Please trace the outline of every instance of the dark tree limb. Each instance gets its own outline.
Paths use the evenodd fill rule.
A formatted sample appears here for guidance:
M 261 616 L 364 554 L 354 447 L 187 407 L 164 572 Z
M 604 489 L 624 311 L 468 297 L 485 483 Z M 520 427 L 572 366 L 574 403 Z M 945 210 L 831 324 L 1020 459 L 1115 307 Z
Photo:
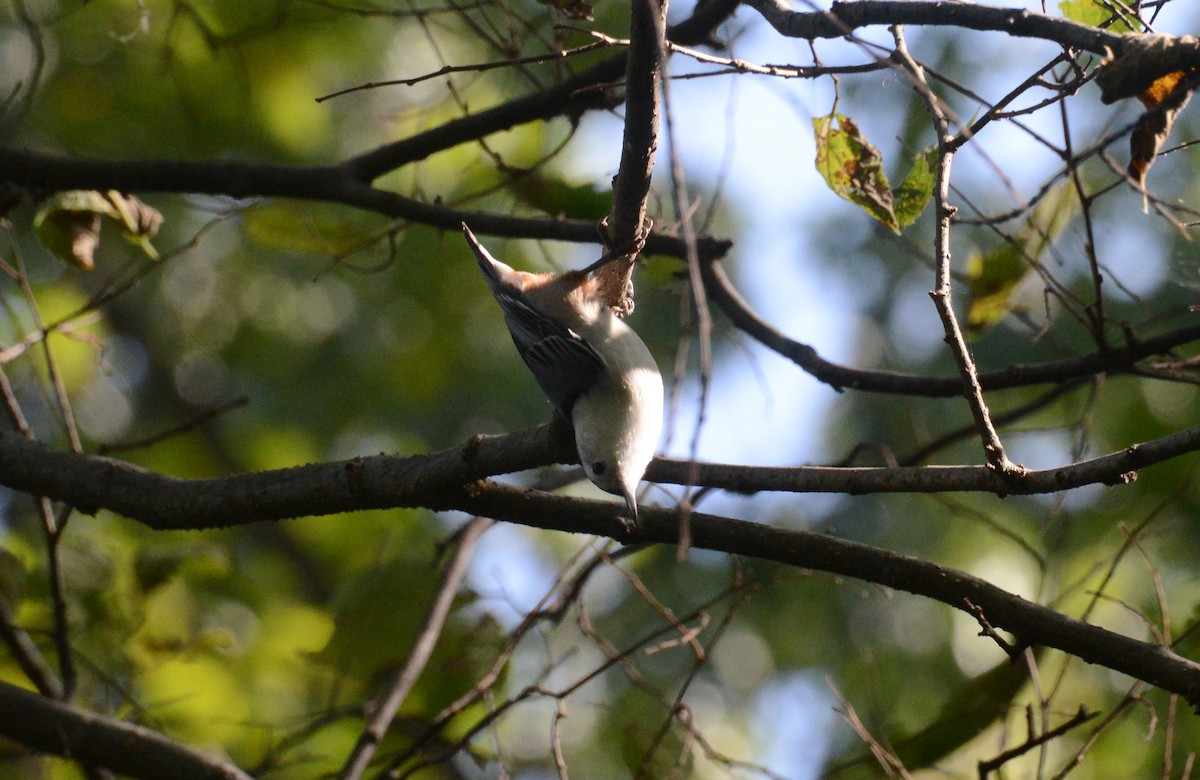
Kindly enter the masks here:
M 626 113 L 618 172 L 613 181 L 613 207 L 607 221 L 607 240 L 611 249 L 621 252 L 638 247 L 643 236 L 646 208 L 658 139 L 660 115 L 660 98 L 665 30 L 665 6 L 657 0 L 631 0 L 630 40 L 626 77 Z M 626 255 L 627 261 L 621 263 L 626 281 L 632 272 L 633 260 L 637 258 L 634 253 Z
M 1022 645 L 1054 648 L 1183 696 L 1194 707 L 1200 707 L 1200 665 L 1180 656 L 1163 646 L 1147 643 L 1074 619 L 1005 591 L 977 577 L 916 558 L 817 533 L 778 528 L 695 512 L 690 514 L 692 546 L 852 577 L 923 596 L 963 611 L 968 600 L 985 615 L 992 626 L 1013 633 Z M 457 507 L 462 510 L 535 527 L 608 536 L 624 543 L 678 543 L 678 511 L 649 507 L 639 514 L 638 526 L 632 527 L 613 511 L 614 504 L 530 492 L 494 483 L 477 484 Z
M 0 435 L 0 480 L 17 490 L 29 490 L 35 481 L 37 491 L 94 511 L 104 506 L 158 528 L 203 528 L 369 508 L 421 506 L 440 511 L 457 510 L 551 530 L 607 536 L 625 543 L 677 543 L 680 517 L 676 509 L 645 507 L 636 526 L 621 516 L 615 503 L 547 494 L 477 480 L 477 476 L 507 462 L 509 468 L 538 465 L 549 451 L 556 459 L 569 460 L 572 445 L 546 426 L 510 436 L 477 438 L 465 447 L 417 458 L 368 458 L 209 480 L 176 480 L 116 461 L 58 451 L 10 434 Z M 1162 647 L 1125 637 L 1065 616 L 1001 590 L 980 579 L 918 559 L 816 533 L 778 528 L 693 512 L 689 516 L 693 546 L 849 576 L 932 598 L 961 610 L 968 601 L 996 628 L 1008 631 L 1024 646 L 1045 645 L 1127 674 L 1185 697 L 1194 706 L 1200 706 L 1200 667 Z M 1199 428 L 1108 457 L 1133 461 L 1181 447 L 1200 445 Z M 997 478 L 995 471 L 979 466 L 980 474 Z
M 794 363 L 818 380 L 840 391 L 846 389 L 889 394 L 928 397 L 959 397 L 962 393 L 961 377 L 933 377 L 899 372 L 859 369 L 834 363 L 823 358 L 812 346 L 790 338 L 757 314 L 736 289 L 719 260 L 702 256 L 701 268 L 706 290 L 710 297 L 738 329 Z M 1136 372 L 1138 362 L 1153 356 L 1164 355 L 1175 349 L 1200 339 L 1200 323 L 1175 329 L 1153 337 L 1133 339 L 1124 344 L 1077 357 L 1036 364 L 1015 364 L 1001 370 L 980 372 L 977 379 L 985 391 L 1061 382 L 1099 374 L 1127 374 Z
M 0 733 L 23 746 L 46 753 L 70 758 L 83 764 L 106 768 L 126 776 L 151 780 L 170 778 L 177 780 L 251 780 L 250 775 L 225 760 L 199 752 L 178 743 L 161 733 L 145 727 L 105 716 L 48 698 L 0 681 Z
M 438 204 L 427 203 L 370 186 L 381 175 L 444 150 L 523 124 L 561 116 L 576 117 L 588 110 L 617 105 L 622 101 L 610 89 L 625 71 L 629 52 L 622 51 L 573 77 L 541 91 L 449 122 L 414 136 L 352 157 L 338 164 L 300 166 L 238 161 L 122 160 L 71 158 L 0 146 L 0 183 L 12 184 L 39 196 L 67 189 L 114 189 L 125 192 L 200 193 L 236 197 L 281 197 L 342 204 L 453 231 L 466 221 L 481 233 L 591 243 L 601 242 L 593 223 L 579 220 L 527 219 L 478 214 Z M 710 41 L 716 28 L 739 6 L 737 0 L 715 0 L 700 4 L 690 18 L 666 30 L 671 40 L 682 45 L 700 45 Z M 686 256 L 682 240 L 657 233 L 646 238 L 646 251 L 681 257 Z M 708 239 L 701 244 L 719 256 L 729 249 L 729 242 Z
M 456 508 L 444 504 L 444 495 L 458 496 L 462 486 L 490 476 L 576 460 L 574 446 L 561 430 L 547 425 L 508 435 L 476 437 L 464 445 L 433 454 L 402 457 L 384 455 L 207 479 L 182 479 L 163 475 L 119 460 L 65 452 L 12 434 L 0 433 L 0 486 L 65 502 L 88 514 L 107 508 L 159 530 L 203 529 L 368 509 L 400 507 Z M 857 468 L 823 467 L 756 467 L 656 458 L 646 475 L 652 481 L 719 488 L 737 492 L 779 491 L 784 492 L 883 493 L 989 492 L 1000 496 L 1051 493 L 1091 484 L 1117 485 L 1134 481 L 1138 469 L 1200 450 L 1200 426 L 1103 456 L 1055 468 L 1028 471 L 1022 476 L 1003 475 L 985 466 L 941 466 Z
M 61 157 L 0 146 L 0 182 L 8 182 L 37 194 L 72 189 L 114 189 L 124 192 L 157 193 L 202 193 L 240 198 L 279 197 L 341 204 L 369 210 L 390 217 L 456 231 L 464 221 L 483 234 L 589 243 L 600 243 L 594 222 L 583 220 L 514 217 L 481 213 L 418 200 L 373 187 L 356 179 L 345 164 L 324 166 L 294 166 L 234 161 L 213 162 L 174 160 L 115 160 Z M 647 236 L 646 251 L 683 258 L 687 250 L 681 239 L 658 232 Z M 705 251 L 720 256 L 729 250 L 729 241 L 707 238 L 700 242 Z
M 1043 39 L 1060 45 L 1101 54 L 1120 55 L 1131 38 L 1114 32 L 1057 17 L 1015 8 L 1007 8 L 945 0 L 914 2 L 910 0 L 856 0 L 852 2 L 834 2 L 828 11 L 796 12 L 783 0 L 746 0 L 746 4 L 754 8 L 782 35 L 810 40 L 843 37 L 862 27 L 884 25 L 949 26 L 985 31 L 1003 32 L 1013 36 Z

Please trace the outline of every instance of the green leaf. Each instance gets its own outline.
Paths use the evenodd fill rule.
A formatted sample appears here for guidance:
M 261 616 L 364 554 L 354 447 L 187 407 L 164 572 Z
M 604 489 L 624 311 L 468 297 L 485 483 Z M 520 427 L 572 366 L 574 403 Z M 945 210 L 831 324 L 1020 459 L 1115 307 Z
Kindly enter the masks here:
M 937 719 L 912 737 L 900 741 L 896 747 L 898 757 L 911 770 L 929 767 L 977 737 L 982 731 L 1009 712 L 1014 699 L 1029 680 L 1028 666 L 1021 663 L 1015 664 L 1006 659 L 968 683 L 944 706 Z
M 920 215 L 931 198 L 936 181 L 936 174 L 939 157 L 936 147 L 929 147 L 917 155 L 909 172 L 898 188 L 894 192 L 896 218 L 901 229 L 913 223 Z
M 1079 205 L 1074 188 L 1068 184 L 1063 184 L 1048 193 L 1035 209 L 1020 232 L 1011 240 L 985 254 L 974 253 L 968 261 L 966 270 L 969 298 L 967 319 L 969 335 L 975 336 L 1000 320 L 1012 309 L 1011 299 L 1014 291 L 1035 267 L 1046 250 L 1077 213 Z
M 841 113 L 813 118 L 814 133 L 817 147 L 816 167 L 831 189 L 839 196 L 862 207 L 869 214 L 899 234 L 900 228 L 894 208 L 894 197 L 883 169 L 882 158 L 877 149 L 867 141 L 854 121 Z
M 1129 21 L 1137 18 L 1107 0 L 1062 0 L 1058 6 L 1065 19 L 1092 26 L 1105 28 L 1113 32 L 1122 33 L 1132 32 L 1133 28 Z
M 897 234 L 917 219 L 930 199 L 935 185 L 938 156 L 937 148 L 931 147 L 916 155 L 913 165 L 898 188 L 894 190 L 890 187 L 880 152 L 863 136 L 855 121 L 843 115 L 836 113 L 827 116 L 817 117 L 813 121 L 817 150 L 816 167 L 831 189 L 839 196 L 858 205 Z
M 611 192 L 600 193 L 589 183 L 573 185 L 554 175 L 534 173 L 530 175 L 516 178 L 510 186 L 510 191 L 523 202 L 551 215 L 566 214 L 576 218 L 598 221 L 607 214 L 612 204 Z
M 26 574 L 26 569 L 21 559 L 7 549 L 0 548 L 0 591 L 10 605 L 18 605 L 23 594 Z

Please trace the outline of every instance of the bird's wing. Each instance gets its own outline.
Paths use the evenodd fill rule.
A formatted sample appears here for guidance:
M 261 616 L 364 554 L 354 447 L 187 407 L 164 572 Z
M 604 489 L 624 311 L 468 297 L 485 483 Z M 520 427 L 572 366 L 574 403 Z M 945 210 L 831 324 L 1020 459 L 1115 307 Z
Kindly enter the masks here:
M 503 265 L 488 252 L 464 223 L 462 229 L 494 296 L 502 308 L 508 328 L 519 353 L 552 403 L 566 421 L 571 422 L 571 411 L 578 396 L 595 383 L 604 369 L 603 359 L 587 341 L 558 320 L 540 312 L 530 304 L 521 289 L 507 280 L 501 270 L 511 272 L 507 265 Z
M 595 383 L 604 369 L 603 359 L 587 341 L 557 320 L 539 312 L 529 305 L 518 290 L 492 288 L 501 307 L 511 335 L 519 353 L 550 400 L 567 421 L 571 421 L 571 410 L 578 396 Z

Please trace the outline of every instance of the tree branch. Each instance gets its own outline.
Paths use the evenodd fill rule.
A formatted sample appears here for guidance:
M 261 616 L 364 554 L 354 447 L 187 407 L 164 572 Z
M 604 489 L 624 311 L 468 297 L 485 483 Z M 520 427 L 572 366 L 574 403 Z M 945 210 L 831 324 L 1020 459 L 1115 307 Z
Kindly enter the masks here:
M 281 197 L 343 204 L 453 231 L 465 221 L 483 234 L 600 243 L 594 222 L 581 220 L 529 219 L 479 214 L 438 204 L 430 204 L 370 186 L 371 181 L 390 171 L 438 152 L 521 124 L 562 115 L 577 116 L 586 110 L 620 104 L 607 88 L 625 72 L 628 52 L 623 51 L 548 89 L 448 122 L 414 136 L 350 158 L 338 164 L 298 166 L 239 161 L 117 160 L 71 158 L 0 146 L 0 179 L 38 195 L 69 189 L 114 189 L 124 192 L 201 193 L 236 197 Z M 699 5 L 691 17 L 666 31 L 673 41 L 687 46 L 710 42 L 714 29 L 733 13 L 738 0 L 717 0 Z M 658 234 L 647 237 L 646 251 L 684 258 L 686 249 L 679 238 Z M 727 252 L 730 242 L 705 239 L 701 246 L 719 256 Z
M 781 35 L 809 40 L 844 37 L 860 27 L 882 25 L 949 26 L 985 31 L 1003 32 L 1012 36 L 1038 38 L 1069 47 L 1104 55 L 1121 55 L 1132 37 L 1061 18 L 1014 8 L 1005 8 L 946 0 L 914 2 L 910 0 L 856 0 L 852 2 L 834 2 L 828 11 L 794 12 L 784 0 L 746 0 L 746 4 L 758 11 Z
M 711 298 L 736 327 L 768 348 L 797 364 L 802 370 L 839 391 L 846 389 L 889 394 L 931 397 L 958 397 L 962 392 L 961 377 L 932 377 L 899 372 L 858 369 L 833 363 L 821 357 L 812 346 L 790 338 L 758 315 L 733 285 L 719 260 L 702 255 L 701 268 L 706 289 Z M 1179 347 L 1200 339 L 1200 324 L 1178 328 L 1153 337 L 1132 339 L 1122 346 L 1097 351 L 1084 356 L 1037 364 L 1015 364 L 1001 370 L 980 373 L 977 380 L 985 391 L 1059 382 L 1099 374 L 1126 374 L 1135 372 L 1139 361 L 1152 356 L 1165 354 Z
M 158 528 L 203 528 L 369 508 L 418 505 L 437 510 L 458 510 L 547 529 L 607 536 L 625 543 L 677 543 L 680 518 L 677 510 L 647 507 L 634 527 L 608 502 L 553 495 L 474 480 L 484 473 L 536 466 L 550 458 L 566 461 L 573 457 L 571 443 L 545 426 L 509 436 L 477 437 L 463 447 L 428 456 L 403 458 L 377 457 L 206 480 L 173 479 L 110 459 L 60 452 L 12 434 L 0 434 L 0 481 L 15 489 L 43 494 L 89 509 L 110 508 Z M 1013 632 L 1023 644 L 1053 647 L 1180 694 L 1200 707 L 1200 667 L 1167 650 L 1093 627 L 1007 593 L 979 579 L 917 559 L 814 533 L 776 528 L 690 512 L 693 546 L 855 577 L 932 598 L 962 610 L 967 599 L 981 610 L 992 626 Z M 1115 468 L 1200 447 L 1200 427 L 1083 465 L 1087 468 Z M 978 466 L 978 479 L 1000 480 L 993 470 Z M 1030 473 L 1052 483 L 1057 479 L 1053 471 Z M 902 469 L 914 477 L 937 469 Z M 686 476 L 691 465 L 680 461 L 677 466 Z M 1001 480 L 1007 489 L 1023 480 Z
M 373 187 L 355 178 L 349 164 L 322 166 L 294 166 L 234 161 L 133 160 L 80 159 L 56 156 L 0 146 L 0 179 L 37 194 L 73 189 L 119 190 L 123 192 L 198 193 L 232 196 L 236 198 L 280 197 L 341 204 L 367 209 L 387 216 L 456 231 L 464 221 L 483 234 L 590 243 L 601 242 L 593 221 L 549 218 L 523 218 L 474 212 L 435 203 L 428 203 Z M 683 258 L 687 250 L 682 239 L 657 232 L 647 237 L 646 251 Z M 700 242 L 705 251 L 719 257 L 729 250 L 730 242 L 709 238 Z
M 161 733 L 142 726 L 115 719 L 47 698 L 0 681 L 0 711 L 7 715 L 0 718 L 0 733 L 22 745 L 43 752 L 70 758 L 86 765 L 100 766 L 131 777 L 153 780 L 169 777 L 178 780 L 251 780 L 250 776 L 231 763 L 181 745 Z
M 508 435 L 475 437 L 464 445 L 433 454 L 402 457 L 384 455 L 207 479 L 182 479 L 159 474 L 120 460 L 65 452 L 12 434 L 0 433 L 0 485 L 67 503 L 88 514 L 107 508 L 159 530 L 228 527 L 256 522 L 361 510 L 399 507 L 460 508 L 446 498 L 458 496 L 463 486 L 489 476 L 577 460 L 573 445 L 562 429 L 547 425 Z M 1001 496 L 1051 493 L 1091 484 L 1118 485 L 1136 479 L 1136 470 L 1200 449 L 1200 426 L 1103 456 L 1056 468 L 1029 471 L 1022 477 L 1003 477 L 985 466 L 931 466 L 888 468 L 795 467 L 756 467 L 656 458 L 646 475 L 652 481 L 710 487 L 745 493 L 764 491 L 849 493 L 988 492 Z
M 1009 460 L 991 418 L 979 379 L 979 372 L 952 306 L 951 267 L 951 221 L 958 208 L 950 203 L 951 171 L 955 153 L 949 120 L 939 98 L 928 85 L 923 69 L 909 54 L 901 25 L 891 27 L 896 43 L 895 55 L 901 70 L 909 76 L 910 84 L 925 103 L 938 138 L 938 164 L 934 189 L 935 219 L 934 251 L 936 260 L 935 289 L 929 293 L 943 325 L 944 339 L 958 368 L 963 394 L 967 401 L 989 465 L 1006 477 L 1019 476 L 1025 470 Z
M 690 514 L 693 547 L 724 552 L 847 576 L 928 597 L 965 612 L 967 599 L 984 613 L 992 626 L 1011 632 L 1026 646 L 1040 645 L 1061 650 L 1086 661 L 1114 669 L 1182 696 L 1194 707 L 1200 707 L 1200 666 L 1165 647 L 1139 641 L 1055 612 L 962 572 L 908 556 L 817 533 L 773 527 L 695 512 Z M 526 491 L 495 483 L 484 483 L 463 496 L 459 509 L 534 527 L 607 536 L 626 544 L 652 542 L 674 545 L 678 540 L 679 512 L 649 506 L 639 516 L 638 526 L 630 527 L 609 502 L 589 501 Z
M 613 247 L 633 246 L 642 232 L 646 211 L 646 204 L 658 141 L 659 107 L 665 8 L 656 0 L 632 0 L 629 56 L 627 60 L 626 91 L 626 111 L 619 169 L 613 183 L 613 209 L 608 221 L 609 237 Z
M 623 51 L 547 89 L 441 125 L 414 136 L 365 153 L 349 160 L 348 164 L 357 176 L 368 181 L 411 162 L 425 159 L 434 153 L 529 121 L 543 120 L 562 115 L 577 116 L 586 110 L 614 104 L 611 97 L 605 98 L 606 89 L 626 74 L 629 51 Z M 698 3 L 692 17 L 665 30 L 670 41 L 686 46 L 709 43 L 715 29 L 729 17 L 740 4 L 739 0 L 712 0 L 712 2 Z

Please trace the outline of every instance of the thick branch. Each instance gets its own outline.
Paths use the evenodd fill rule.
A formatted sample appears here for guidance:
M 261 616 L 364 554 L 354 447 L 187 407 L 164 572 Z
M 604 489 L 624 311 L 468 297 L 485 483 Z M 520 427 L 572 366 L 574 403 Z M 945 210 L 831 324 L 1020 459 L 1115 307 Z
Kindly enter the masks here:
M 1022 645 L 1054 647 L 1086 661 L 1119 671 L 1182 696 L 1194 707 L 1200 707 L 1200 666 L 1162 646 L 1142 642 L 1061 614 L 1007 592 L 971 575 L 911 557 L 816 533 L 778 528 L 699 513 L 690 513 L 692 546 L 848 576 L 931 598 L 966 612 L 968 602 L 983 613 L 992 626 L 1014 633 Z M 649 507 L 640 512 L 638 525 L 632 528 L 612 510 L 613 504 L 536 493 L 487 482 L 456 503 L 458 509 L 541 528 L 607 536 L 629 544 L 651 542 L 674 544 L 678 542 L 679 512 Z
M 209 480 L 176 480 L 113 460 L 62 452 L 11 434 L 0 435 L 0 480 L 14 489 L 41 493 L 94 511 L 105 506 L 159 528 L 199 528 L 389 506 L 422 506 L 437 510 L 459 510 L 548 529 L 607 536 L 625 542 L 678 542 L 679 511 L 646 507 L 634 527 L 615 510 L 616 504 L 548 494 L 473 480 L 485 472 L 531 467 L 548 459 L 569 460 L 574 453 L 567 437 L 553 436 L 548 426 L 509 436 L 477 438 L 464 447 L 424 457 L 397 458 L 375 457 Z M 991 625 L 1016 633 L 1021 643 L 1054 647 L 1185 696 L 1194 705 L 1200 705 L 1200 668 L 1165 649 L 1096 628 L 1008 594 L 979 579 L 909 557 L 822 535 L 691 513 L 692 545 L 855 577 L 923 595 L 963 610 L 968 600 L 982 611 Z M 1117 469 L 1200 447 L 1200 427 L 1113 456 L 1087 467 Z M 995 472 L 980 466 L 979 478 L 995 479 Z M 1052 472 L 1032 472 L 1032 476 L 1054 480 Z M 676 467 L 688 473 L 688 463 Z
M 454 231 L 465 221 L 484 234 L 593 243 L 600 242 L 593 222 L 545 219 L 525 219 L 485 215 L 423 202 L 371 187 L 370 182 L 382 174 L 447 149 L 526 123 L 562 115 L 577 116 L 586 110 L 618 103 L 607 91 L 624 73 L 628 54 L 624 51 L 547 89 L 444 124 L 407 139 L 378 148 L 334 165 L 297 166 L 227 160 L 112 160 L 71 158 L 0 146 L 0 180 L 39 195 L 69 189 L 114 189 L 125 192 L 202 193 L 237 197 L 283 197 L 343 204 Z M 700 4 L 692 17 L 666 31 L 672 41 L 685 45 L 701 45 L 710 39 L 714 29 L 733 13 L 738 0 L 716 0 Z M 648 237 L 646 251 L 681 257 L 686 256 L 682 240 L 661 234 Z M 728 250 L 729 243 L 710 240 L 702 243 L 718 256 Z
M 1139 641 L 1066 616 L 1007 592 L 977 577 L 922 560 L 821 534 L 774 527 L 691 512 L 691 546 L 847 576 L 924 596 L 968 613 L 968 602 L 984 614 L 993 627 L 1012 632 L 1021 644 L 1057 648 L 1088 662 L 1119 671 L 1182 696 L 1194 707 L 1200 707 L 1200 666 L 1162 646 Z M 606 536 L 630 544 L 677 544 L 679 537 L 679 511 L 647 507 L 639 514 L 637 527 L 632 528 L 612 510 L 613 504 L 534 493 L 490 482 L 477 486 L 456 508 L 535 527 Z
M 793 12 L 785 0 L 746 0 L 746 4 L 756 9 L 783 36 L 811 39 L 844 37 L 860 27 L 880 25 L 948 26 L 1006 33 L 1013 36 L 1037 38 L 1103 55 L 1109 54 L 1120 55 L 1129 39 L 1117 33 L 1056 17 L 1014 8 L 1005 8 L 946 0 L 932 2 L 905 0 L 856 0 L 852 2 L 834 2 L 829 11 Z
M 118 460 L 65 452 L 10 434 L 0 434 L 0 484 L 19 491 L 63 501 L 89 514 L 106 508 L 159 529 L 199 529 L 369 509 L 401 507 L 457 508 L 446 504 L 446 496 L 457 496 L 462 487 L 484 477 L 558 463 L 574 463 L 577 455 L 565 429 L 543 426 L 514 434 L 474 438 L 463 446 L 432 454 L 406 457 L 379 456 L 208 479 L 181 479 L 162 475 Z M 763 491 L 863 493 L 976 491 L 1000 495 L 1050 493 L 1090 484 L 1122 484 L 1136 478 L 1136 470 L 1200 449 L 1200 426 L 1095 459 L 1051 469 L 1029 471 L 1021 477 L 1002 477 L 985 466 L 938 466 L 891 468 L 754 467 L 655 459 L 646 477 L 655 481 L 713 487 L 748 493 Z
M 0 684 L 0 729 L 0 733 L 26 747 L 46 753 L 68 757 L 83 764 L 107 768 L 126 776 L 156 780 L 169 777 L 178 780 L 251 780 L 250 776 L 232 764 L 181 745 L 159 732 L 52 700 L 1 681 Z
M 652 463 L 645 477 L 652 481 L 677 484 L 692 484 L 745 493 L 765 491 L 792 492 L 831 492 L 852 494 L 885 493 L 989 492 L 999 496 L 1048 494 L 1093 484 L 1114 486 L 1135 481 L 1139 469 L 1200 450 L 1200 426 L 1142 444 L 1136 444 L 1118 452 L 1056 468 L 1029 470 L 1018 476 L 1001 474 L 986 466 L 931 466 L 860 468 L 828 467 L 764 467 L 703 463 L 693 464 L 689 461 L 659 458 Z
M 123 192 L 202 193 L 244 198 L 255 197 L 282 197 L 342 204 L 362 208 L 387 216 L 456 231 L 464 221 L 486 234 L 588 243 L 600 242 L 594 221 L 512 217 L 474 212 L 422 201 L 374 188 L 358 180 L 346 165 L 316 166 L 293 166 L 232 161 L 132 160 L 79 159 L 37 153 L 0 146 L 0 182 L 8 182 L 38 194 L 71 189 L 119 190 Z M 687 250 L 682 239 L 656 232 L 647 238 L 646 251 L 683 258 Z M 730 242 L 709 238 L 700 242 L 704 250 L 719 256 L 729 250 Z
M 663 8 L 657 0 L 631 0 L 630 44 L 626 80 L 626 112 L 619 170 L 613 182 L 613 208 L 608 222 L 609 238 L 615 247 L 634 245 L 642 230 L 658 138 L 662 43 L 664 32 Z

